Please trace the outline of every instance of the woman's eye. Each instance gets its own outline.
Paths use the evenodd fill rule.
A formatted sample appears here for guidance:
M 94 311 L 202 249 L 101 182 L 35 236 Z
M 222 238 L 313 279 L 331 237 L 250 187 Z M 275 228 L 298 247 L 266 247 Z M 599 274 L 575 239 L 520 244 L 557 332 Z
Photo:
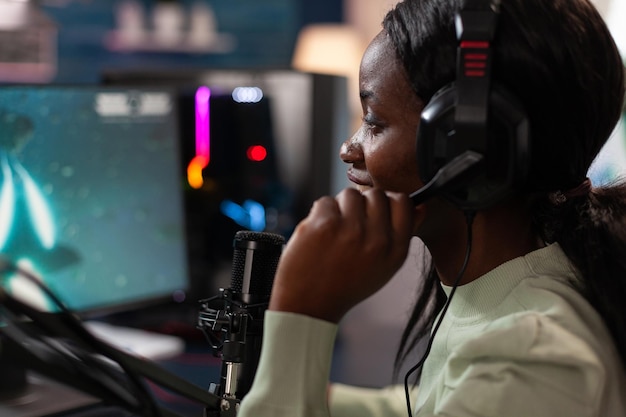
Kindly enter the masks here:
M 365 114 L 362 119 L 364 124 L 370 125 L 374 124 L 375 121 L 373 117 L 372 118 L 369 114 Z
M 382 127 L 382 123 L 370 114 L 367 114 L 363 116 L 363 122 L 368 128 L 373 129 L 381 129 Z

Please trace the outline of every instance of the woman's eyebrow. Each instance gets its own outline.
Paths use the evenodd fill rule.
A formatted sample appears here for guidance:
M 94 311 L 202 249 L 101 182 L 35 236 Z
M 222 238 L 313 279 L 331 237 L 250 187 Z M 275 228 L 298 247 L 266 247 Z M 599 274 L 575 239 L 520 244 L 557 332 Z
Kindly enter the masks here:
M 369 90 L 360 90 L 359 95 L 361 100 L 371 99 L 371 98 L 375 97 L 375 95 L 373 91 Z

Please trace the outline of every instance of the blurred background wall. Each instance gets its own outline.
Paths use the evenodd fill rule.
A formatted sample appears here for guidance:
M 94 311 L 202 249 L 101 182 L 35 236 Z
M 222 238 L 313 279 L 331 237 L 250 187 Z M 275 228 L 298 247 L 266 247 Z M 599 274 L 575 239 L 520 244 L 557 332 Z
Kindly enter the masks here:
M 53 71 L 39 80 L 56 83 L 91 83 L 99 81 L 101 72 L 108 69 L 177 68 L 185 69 L 202 68 L 291 68 L 299 32 L 308 25 L 330 24 L 339 25 L 360 42 L 354 49 L 363 49 L 367 43 L 378 31 L 385 11 L 395 4 L 396 0 L 320 0 L 313 2 L 305 0 L 32 0 L 0 0 L 0 32 L 13 31 L 25 25 L 32 33 L 41 33 L 43 38 L 36 42 L 31 37 L 30 42 L 14 37 L 0 47 L 0 64 L 14 60 L 34 60 L 39 55 L 53 60 Z M 626 48 L 626 31 L 620 24 L 626 14 L 624 2 L 616 0 L 593 0 L 610 25 L 622 50 Z M 10 76 L 0 73 L 0 81 L 12 81 Z M 53 48 L 47 55 L 42 51 L 48 47 Z M 23 80 L 28 80 L 28 74 L 22 74 Z M 27 12 L 28 5 L 36 6 Z
M 297 33 L 302 26 L 317 21 L 342 21 L 342 4 L 332 0 L 310 2 L 302 0 L 191 0 L 169 1 L 135 0 L 40 0 L 40 9 L 58 28 L 58 70 L 52 81 L 58 83 L 82 83 L 97 82 L 103 69 L 179 68 L 230 67 L 264 68 L 289 67 Z M 199 41 L 183 42 L 178 38 L 193 30 Z M 204 34 L 217 35 L 215 42 L 202 44 Z M 10 0 L 2 0 L 0 4 L 14 3 Z

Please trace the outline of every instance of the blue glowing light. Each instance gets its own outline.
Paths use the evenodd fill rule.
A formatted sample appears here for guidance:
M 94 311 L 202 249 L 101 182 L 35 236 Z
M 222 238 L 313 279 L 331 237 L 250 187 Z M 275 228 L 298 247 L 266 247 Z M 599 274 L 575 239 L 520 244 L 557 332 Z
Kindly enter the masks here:
M 263 205 L 253 200 L 246 200 L 242 206 L 230 200 L 223 200 L 220 206 L 222 214 L 231 219 L 241 226 L 252 231 L 262 231 L 266 228 L 265 209 Z

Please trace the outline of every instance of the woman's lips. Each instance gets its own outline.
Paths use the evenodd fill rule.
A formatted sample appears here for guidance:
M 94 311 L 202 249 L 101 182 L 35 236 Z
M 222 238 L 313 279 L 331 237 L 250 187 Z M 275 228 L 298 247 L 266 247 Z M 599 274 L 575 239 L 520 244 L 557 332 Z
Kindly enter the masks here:
M 355 184 L 357 189 L 361 192 L 362 192 L 368 189 L 372 188 L 373 185 L 371 183 L 367 177 L 367 179 L 362 176 L 360 176 L 350 169 L 349 169 L 347 173 L 347 176 L 349 180 Z

